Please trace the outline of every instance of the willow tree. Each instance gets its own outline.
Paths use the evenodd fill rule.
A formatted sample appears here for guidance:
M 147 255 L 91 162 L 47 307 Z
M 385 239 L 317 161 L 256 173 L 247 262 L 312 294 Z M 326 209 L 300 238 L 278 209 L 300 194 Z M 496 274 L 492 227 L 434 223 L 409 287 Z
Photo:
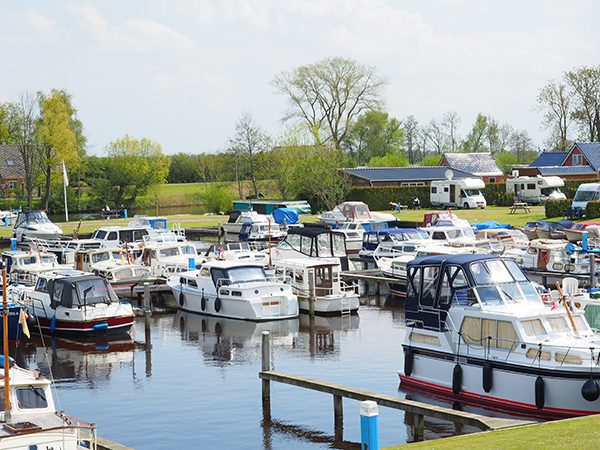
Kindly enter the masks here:
M 330 146 L 338 150 L 348 134 L 354 119 L 366 110 L 379 110 L 383 107 L 380 92 L 386 81 L 376 75 L 375 68 L 363 65 L 354 60 L 337 57 L 327 59 L 280 73 L 273 79 L 272 84 L 279 92 L 288 98 L 289 108 L 283 118 L 284 121 L 298 119 L 306 124 L 311 131 L 316 146 Z

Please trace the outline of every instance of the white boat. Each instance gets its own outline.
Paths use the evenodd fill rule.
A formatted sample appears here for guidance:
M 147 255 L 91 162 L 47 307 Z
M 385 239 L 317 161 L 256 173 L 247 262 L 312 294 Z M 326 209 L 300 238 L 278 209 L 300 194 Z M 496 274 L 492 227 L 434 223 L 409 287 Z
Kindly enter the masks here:
M 45 333 L 60 335 L 70 335 L 82 337 L 90 337 L 98 335 L 126 333 L 132 326 L 135 319 L 131 304 L 124 302 L 120 302 L 107 280 L 97 276 L 73 270 L 68 271 L 53 271 L 40 274 L 34 287 L 23 287 L 20 292 L 19 298 L 26 306 L 32 322 L 31 329 L 35 332 L 40 330 Z
M 10 282 L 18 283 L 28 285 L 34 285 L 37 279 L 40 274 L 48 271 L 66 269 L 71 269 L 72 266 L 59 264 L 57 258 L 54 254 L 45 252 L 31 251 L 26 252 L 17 250 L 18 251 L 7 251 L 2 254 L 2 261 L 6 264 L 7 272 Z
M 504 246 L 496 240 L 488 239 L 477 239 L 470 225 L 465 225 L 455 226 L 439 225 L 429 226 L 421 229 L 430 235 L 432 240 L 449 245 L 462 246 L 468 246 L 481 247 L 485 252 L 502 253 L 504 250 Z
M 18 216 L 18 212 L 9 210 L 5 211 L 0 210 L 0 225 L 8 226 L 14 224 Z
M 130 253 L 123 249 L 97 249 L 88 251 L 78 251 L 75 255 L 75 269 L 80 271 L 89 272 L 102 277 L 109 281 L 114 287 L 118 286 L 121 288 L 144 282 L 155 282 L 157 278 L 152 275 L 150 268 L 137 264 L 133 264 L 133 259 Z
M 345 239 L 347 254 L 357 254 L 361 250 L 362 246 L 365 229 L 361 223 L 357 222 L 345 222 L 338 226 L 338 228 L 331 230 L 344 235 Z
M 0 416 L 3 426 L 0 430 L 0 450 L 14 449 L 53 449 L 70 450 L 97 449 L 96 425 L 92 423 L 69 416 L 56 408 L 51 390 L 51 381 L 41 376 L 39 370 L 30 371 L 12 364 L 10 365 L 8 391 L 11 406 L 9 422 L 4 411 L 4 400 L 6 387 L 5 378 L 0 379 L 0 392 L 2 392 L 2 410 Z M 0 368 L 4 369 L 4 360 L 1 361 Z
M 167 278 L 172 274 L 189 270 L 190 259 L 194 258 L 194 266 L 199 268 L 200 262 L 197 251 L 193 244 L 186 242 L 174 242 L 169 244 L 164 244 L 146 243 L 143 249 L 140 257 L 137 261 L 143 265 L 149 267 L 154 276 L 162 278 Z
M 20 242 L 24 243 L 31 240 L 33 238 L 51 240 L 59 240 L 63 232 L 61 228 L 51 222 L 45 211 L 29 211 L 27 212 L 19 212 L 18 216 L 16 220 L 13 232 L 13 236 Z
M 236 210 L 231 213 L 227 223 L 223 224 L 224 238 L 226 242 L 249 241 L 269 241 L 267 240 L 279 241 L 285 237 L 286 233 L 274 220 L 272 216 L 268 215 L 260 214 L 255 211 L 240 211 Z
M 203 256 L 205 260 L 221 260 L 258 263 L 262 264 L 265 268 L 269 266 L 269 258 L 268 254 L 251 246 L 249 242 L 238 242 L 234 243 L 227 243 L 211 245 Z
M 397 220 L 395 216 L 389 213 L 371 212 L 369 209 L 368 205 L 363 202 L 353 201 L 348 201 L 338 205 L 331 211 L 324 212 L 318 216 L 320 222 L 331 225 L 336 224 L 341 224 L 347 222 L 369 223 L 372 222 L 391 222 Z
M 289 259 L 277 260 L 275 264 L 275 274 L 290 278 L 293 291 L 298 297 L 300 311 L 306 313 L 310 312 L 311 297 L 313 302 L 314 313 L 320 315 L 339 315 L 357 313 L 359 306 L 359 296 L 357 292 L 358 288 L 357 284 L 349 284 L 340 279 L 341 266 L 338 258 L 293 258 Z
M 430 235 L 421 229 L 413 228 L 388 228 L 379 230 L 371 230 L 364 233 L 362 247 L 358 254 L 361 259 L 374 259 L 374 251 L 378 251 L 380 255 L 385 252 L 385 249 L 392 251 L 393 247 L 406 242 L 410 242 L 415 245 L 427 245 L 433 243 Z
M 133 227 L 111 226 L 109 227 L 103 227 L 96 230 L 90 239 L 101 243 L 100 244 L 101 248 L 117 248 L 124 245 L 139 247 L 144 241 L 144 237 L 150 233 L 146 227 Z
M 600 337 L 591 330 L 582 312 L 574 311 L 560 304 L 553 308 L 544 304 L 535 288 L 514 261 L 490 255 L 444 255 L 418 259 L 408 264 L 408 290 L 405 305 L 405 318 L 409 329 L 404 342 L 404 368 L 399 372 L 401 386 L 443 396 L 452 400 L 549 419 L 600 413 L 600 388 L 596 380 L 600 379 L 598 360 L 600 352 Z
M 200 269 L 172 275 L 167 281 L 182 310 L 212 316 L 257 321 L 285 319 L 297 317 L 299 313 L 297 297 L 293 293 L 290 285 L 284 283 L 282 278 L 268 277 L 260 264 L 231 261 L 209 261 L 202 264 Z

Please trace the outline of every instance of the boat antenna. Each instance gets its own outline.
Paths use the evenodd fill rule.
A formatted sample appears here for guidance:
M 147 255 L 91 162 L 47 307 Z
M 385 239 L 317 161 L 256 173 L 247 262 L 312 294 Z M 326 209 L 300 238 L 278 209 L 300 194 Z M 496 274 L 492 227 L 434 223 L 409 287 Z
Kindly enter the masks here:
M 11 419 L 11 408 L 9 378 L 10 380 L 10 360 L 8 340 L 8 315 L 7 292 L 7 275 L 5 263 L 0 263 L 2 267 L 2 290 L 3 320 L 3 356 L 4 378 L 4 418 L 6 423 L 9 423 Z

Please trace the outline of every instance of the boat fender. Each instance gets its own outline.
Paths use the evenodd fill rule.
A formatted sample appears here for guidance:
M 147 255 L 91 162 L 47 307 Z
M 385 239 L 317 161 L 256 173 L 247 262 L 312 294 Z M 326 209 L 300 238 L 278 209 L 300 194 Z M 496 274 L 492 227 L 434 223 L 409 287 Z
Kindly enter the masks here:
M 179 303 L 181 307 L 183 307 L 185 303 L 185 297 L 183 292 L 180 292 L 179 299 Z
M 414 350 L 410 348 L 406 348 L 404 351 L 404 373 L 405 375 L 410 377 L 412 373 L 413 369 L 414 361 Z
M 581 390 L 581 394 L 584 399 L 588 401 L 592 402 L 596 400 L 600 397 L 600 389 L 596 381 L 591 376 L 583 385 Z
M 56 316 L 53 316 L 50 321 L 50 324 L 49 329 L 51 334 L 55 334 L 54 333 L 56 329 Z
M 484 392 L 488 393 L 492 390 L 493 378 L 493 369 L 491 361 L 485 361 L 483 367 L 482 375 L 483 379 L 482 381 Z
M 538 376 L 535 381 L 535 403 L 537 408 L 539 409 L 543 409 L 545 402 L 545 396 L 544 381 L 542 377 Z
M 204 295 L 204 288 L 202 288 L 201 306 L 201 310 L 204 311 L 205 311 L 206 307 L 206 299 Z
M 461 390 L 462 384 L 462 368 L 459 363 L 454 366 L 452 378 L 452 390 L 455 395 L 459 394 Z
M 217 297 L 215 300 L 214 306 L 215 310 L 217 313 L 220 312 L 221 308 L 221 302 L 220 298 Z

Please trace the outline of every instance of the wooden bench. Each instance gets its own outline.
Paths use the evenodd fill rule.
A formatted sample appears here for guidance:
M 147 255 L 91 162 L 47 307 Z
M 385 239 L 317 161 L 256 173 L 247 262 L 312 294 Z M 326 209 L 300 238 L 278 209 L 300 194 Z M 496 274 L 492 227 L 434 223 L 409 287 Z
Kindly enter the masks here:
M 510 207 L 509 214 L 515 214 L 517 210 L 523 210 L 527 213 L 531 213 L 531 206 L 524 202 L 516 202 Z

